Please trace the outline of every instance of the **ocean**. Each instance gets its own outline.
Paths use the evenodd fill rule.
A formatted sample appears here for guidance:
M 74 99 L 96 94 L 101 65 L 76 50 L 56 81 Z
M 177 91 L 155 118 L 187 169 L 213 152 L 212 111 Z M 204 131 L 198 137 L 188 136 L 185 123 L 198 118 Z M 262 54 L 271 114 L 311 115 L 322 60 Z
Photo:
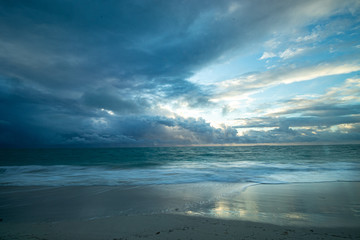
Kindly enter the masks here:
M 266 184 L 299 183 L 342 182 L 353 182 L 360 181 L 360 145 L 297 145 L 293 146 L 238 146 L 194 147 L 160 147 L 138 148 L 46 149 L 0 149 L 0 186 L 108 186 L 131 185 L 157 185 L 195 183 L 233 183 Z

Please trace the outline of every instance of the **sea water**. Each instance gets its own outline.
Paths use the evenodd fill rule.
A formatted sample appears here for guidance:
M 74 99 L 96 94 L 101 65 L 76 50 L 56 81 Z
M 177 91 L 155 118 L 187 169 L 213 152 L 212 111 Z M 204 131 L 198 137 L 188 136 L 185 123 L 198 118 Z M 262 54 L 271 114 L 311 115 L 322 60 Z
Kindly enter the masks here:
M 253 183 L 258 184 L 305 183 L 356 181 L 360 181 L 360 145 L 310 145 L 297 146 L 250 146 L 184 147 L 120 148 L 46 149 L 0 149 L 0 186 L 107 186 L 130 185 L 156 185 L 212 182 L 217 183 Z
M 65 149 L 0 149 L 0 207 L 1 217 L 7 221 L 56 221 L 70 219 L 92 219 L 120 215 L 169 213 L 245 220 L 283 225 L 354 227 L 360 226 L 359 186 L 360 182 L 360 145 L 316 145 L 312 146 L 242 146 L 220 147 L 188 147 Z

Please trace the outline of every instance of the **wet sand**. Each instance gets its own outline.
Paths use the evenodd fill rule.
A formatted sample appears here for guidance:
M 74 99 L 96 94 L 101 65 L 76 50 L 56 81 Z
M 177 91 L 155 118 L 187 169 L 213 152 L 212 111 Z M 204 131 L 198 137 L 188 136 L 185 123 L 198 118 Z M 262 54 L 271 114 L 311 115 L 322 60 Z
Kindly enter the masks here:
M 76 239 L 96 240 L 153 239 L 311 239 L 360 239 L 360 230 L 353 228 L 327 228 L 307 227 L 281 226 L 235 220 L 228 220 L 168 214 L 155 215 L 139 216 L 121 216 L 102 219 L 85 220 L 71 221 L 31 223 L 1 223 L 1 235 L 0 239 L 32 239 L 53 240 Z
M 273 185 L 214 184 L 210 183 L 194 184 L 126 187 L 124 186 L 58 187 L 0 187 L 0 239 L 177 239 L 341 239 L 360 239 L 360 183 L 337 182 L 331 183 L 287 184 Z

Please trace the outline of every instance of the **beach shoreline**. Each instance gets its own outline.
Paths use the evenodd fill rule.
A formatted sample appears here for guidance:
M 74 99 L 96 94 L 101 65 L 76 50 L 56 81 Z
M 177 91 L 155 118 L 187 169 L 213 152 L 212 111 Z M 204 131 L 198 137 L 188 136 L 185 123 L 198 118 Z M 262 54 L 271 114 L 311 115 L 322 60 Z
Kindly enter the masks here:
M 328 182 L 326 183 L 267 184 L 233 184 L 212 183 L 147 186 L 78 186 L 56 187 L 0 187 L 0 233 L 0 239 L 135 239 L 139 238 L 156 239 L 241 239 L 287 239 L 333 239 L 341 238 L 355 239 L 360 237 L 360 189 L 360 182 Z

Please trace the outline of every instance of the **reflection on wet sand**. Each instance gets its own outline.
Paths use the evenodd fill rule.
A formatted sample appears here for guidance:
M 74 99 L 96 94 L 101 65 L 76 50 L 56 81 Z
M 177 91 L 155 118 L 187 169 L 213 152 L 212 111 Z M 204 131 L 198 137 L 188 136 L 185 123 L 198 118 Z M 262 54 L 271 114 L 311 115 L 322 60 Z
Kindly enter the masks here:
M 258 185 L 250 187 L 245 191 L 222 196 L 211 204 L 198 209 L 193 209 L 187 214 L 194 215 L 202 215 L 228 219 L 238 219 L 259 222 L 271 223 L 283 225 L 314 226 L 360 226 L 360 218 L 354 206 L 360 206 L 360 191 L 360 183 L 337 182 L 335 183 L 288 184 L 272 185 Z

